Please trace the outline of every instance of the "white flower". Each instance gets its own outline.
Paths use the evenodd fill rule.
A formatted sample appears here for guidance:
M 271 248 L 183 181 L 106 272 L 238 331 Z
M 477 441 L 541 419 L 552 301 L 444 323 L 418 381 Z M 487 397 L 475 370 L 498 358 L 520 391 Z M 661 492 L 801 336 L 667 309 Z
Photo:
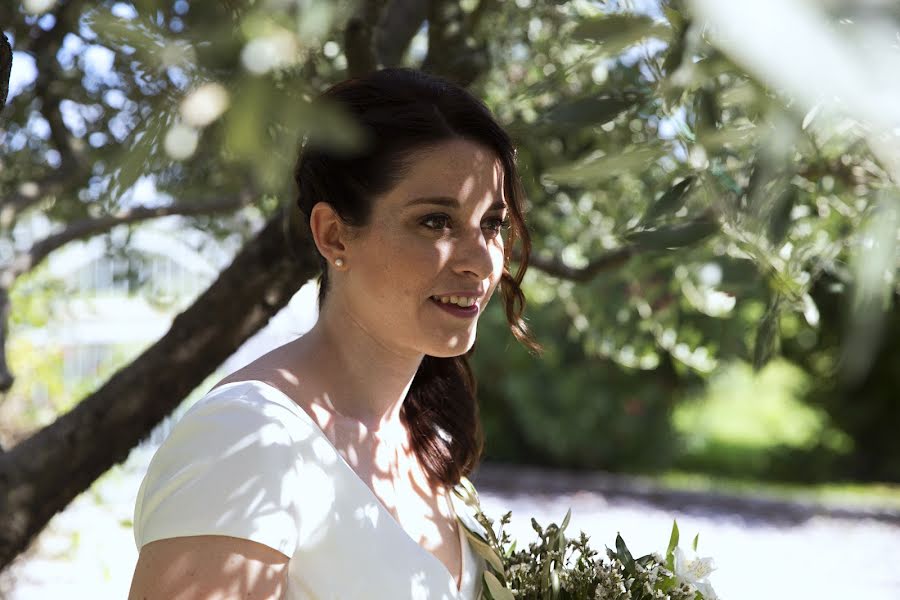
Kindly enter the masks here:
M 717 600 L 717 596 L 707 578 L 710 573 L 716 569 L 713 557 L 698 557 L 693 552 L 687 553 L 679 547 L 675 547 L 674 570 L 677 578 L 682 581 L 693 585 L 703 596 L 705 600 Z
M 701 594 L 703 594 L 703 598 L 706 600 L 718 600 L 718 597 L 711 585 L 708 581 L 694 583 L 694 585 Z

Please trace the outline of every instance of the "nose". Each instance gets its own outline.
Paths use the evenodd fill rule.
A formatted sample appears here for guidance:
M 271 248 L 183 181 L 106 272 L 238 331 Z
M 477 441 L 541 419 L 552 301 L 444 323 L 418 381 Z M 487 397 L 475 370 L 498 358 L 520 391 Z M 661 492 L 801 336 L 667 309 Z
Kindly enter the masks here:
M 468 231 L 457 243 L 454 250 L 454 265 L 457 272 L 468 275 L 481 281 L 491 276 L 495 267 L 491 244 L 489 239 L 483 230 L 479 227 L 477 231 Z

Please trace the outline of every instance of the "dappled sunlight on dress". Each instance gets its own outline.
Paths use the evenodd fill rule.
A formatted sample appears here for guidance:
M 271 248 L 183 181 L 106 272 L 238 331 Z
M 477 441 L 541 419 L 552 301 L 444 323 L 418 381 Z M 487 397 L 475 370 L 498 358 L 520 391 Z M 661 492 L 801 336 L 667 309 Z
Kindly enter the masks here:
M 216 534 L 247 538 L 270 546 L 289 556 L 287 600 L 362 599 L 471 600 L 478 598 L 484 560 L 474 553 L 461 528 L 457 527 L 461 547 L 462 576 L 461 587 L 442 561 L 415 541 L 344 459 L 309 414 L 278 389 L 257 380 L 228 383 L 210 392 L 187 411 L 152 459 L 135 505 L 134 531 L 137 548 L 156 539 L 191 535 Z

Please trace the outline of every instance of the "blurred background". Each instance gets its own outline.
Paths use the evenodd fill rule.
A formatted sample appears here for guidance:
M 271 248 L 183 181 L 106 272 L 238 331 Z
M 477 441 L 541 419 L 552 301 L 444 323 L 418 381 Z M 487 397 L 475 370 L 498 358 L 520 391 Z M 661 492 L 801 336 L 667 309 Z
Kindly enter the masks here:
M 0 24 L 11 45 L 0 52 L 0 90 L 7 99 L 0 116 L 0 505 L 0 594 L 15 599 L 84 594 L 96 598 L 125 598 L 137 556 L 130 528 L 134 498 L 150 457 L 179 415 L 224 375 L 306 330 L 316 321 L 315 263 L 306 245 L 284 244 L 283 231 L 291 232 L 291 167 L 302 137 L 351 148 L 357 133 L 342 113 L 312 98 L 334 82 L 383 66 L 410 66 L 453 78 L 484 99 L 516 142 L 534 244 L 525 282 L 528 323 L 547 351 L 537 359 L 512 339 L 497 302 L 482 315 L 474 361 L 486 438 L 485 462 L 473 477 L 490 515 L 513 511 L 513 532 L 531 542 L 530 516 L 557 523 L 572 506 L 570 532 L 587 531 L 598 549 L 621 533 L 637 553 L 664 550 L 673 517 L 720 566 L 710 579 L 722 598 L 899 598 L 900 588 L 900 315 L 897 308 L 900 199 L 900 5 L 889 1 L 716 0 L 290 0 L 170 1 L 28 0 L 0 5 Z

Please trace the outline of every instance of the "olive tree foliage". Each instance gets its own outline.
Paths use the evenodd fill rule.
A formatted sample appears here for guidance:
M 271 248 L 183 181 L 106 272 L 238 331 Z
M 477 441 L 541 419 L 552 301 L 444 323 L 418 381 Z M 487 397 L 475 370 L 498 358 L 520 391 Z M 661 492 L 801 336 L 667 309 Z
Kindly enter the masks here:
M 0 484 L 8 487 L 0 545 L 5 562 L 77 493 L 117 460 L 316 272 L 308 238 L 291 217 L 290 169 L 302 138 L 348 150 L 360 140 L 354 124 L 339 109 L 313 100 L 330 83 L 382 66 L 409 65 L 453 78 L 484 98 L 517 143 L 535 248 L 525 286 L 535 331 L 548 348 L 546 369 L 534 369 L 534 357 L 495 362 L 512 341 L 486 318 L 479 366 L 508 375 L 485 380 L 485 418 L 510 430 L 522 447 L 565 463 L 593 448 L 585 467 L 624 462 L 611 453 L 629 439 L 635 451 L 646 445 L 646 422 L 664 436 L 670 406 L 688 383 L 699 381 L 724 359 L 743 357 L 761 366 L 787 344 L 820 368 L 824 381 L 838 381 L 841 341 L 830 334 L 846 328 L 838 313 L 825 322 L 817 295 L 838 290 L 841 306 L 866 306 L 865 315 L 886 315 L 895 292 L 896 253 L 887 234 L 894 183 L 854 121 L 803 110 L 784 92 L 734 62 L 682 4 L 568 1 L 413 0 L 216 2 L 63 0 L 2 4 L 0 17 L 19 60 L 33 63 L 36 75 L 14 94 L 3 114 L 0 180 L 1 300 L 51 252 L 69 243 L 162 216 L 182 215 L 186 227 L 248 241 L 234 263 L 174 324 L 168 335 L 51 425 L 0 456 Z M 37 215 L 45 217 L 54 228 L 44 239 L 21 241 L 16 226 Z M 853 377 L 864 381 L 878 346 L 871 324 L 869 342 Z M 136 203 L 134 186 L 150 181 L 158 193 L 152 205 Z M 872 284 L 860 295 L 856 265 L 863 265 Z M 162 401 L 143 392 L 149 380 L 165 387 Z M 588 410 L 575 432 L 563 417 Z M 856 428 L 860 440 L 873 425 L 871 419 Z M 60 490 L 59 475 L 80 472 Z M 101 449 L 83 431 L 110 441 Z M 258 218 L 267 219 L 267 226 L 253 234 Z M 296 257 L 278 251 L 295 245 Z
M 494 417 L 499 432 L 522 420 L 520 447 L 555 454 L 558 462 L 606 466 L 627 440 L 659 467 L 672 459 L 653 442 L 664 429 L 655 413 L 666 410 L 683 384 L 712 371 L 724 360 L 743 358 L 760 368 L 783 349 L 809 372 L 816 384 L 807 400 L 823 408 L 854 441 L 854 457 L 842 475 L 897 479 L 898 441 L 891 432 L 900 422 L 891 384 L 899 349 L 885 328 L 895 327 L 897 280 L 897 182 L 885 153 L 872 153 L 871 124 L 860 115 L 801 104 L 795 91 L 771 86 L 765 76 L 736 64 L 706 20 L 695 18 L 687 7 L 673 1 L 642 15 L 611 2 L 595 7 L 577 3 L 532 5 L 526 26 L 503 28 L 493 40 L 511 49 L 496 57 L 484 90 L 520 140 L 520 159 L 529 178 L 537 252 L 531 299 L 551 313 L 565 312 L 568 337 L 581 343 L 584 354 L 575 362 L 560 359 L 555 379 L 536 368 L 517 372 L 523 376 L 495 382 L 508 405 Z M 822 21 L 853 32 L 854 8 L 837 6 Z M 605 373 L 610 361 L 635 375 L 628 381 Z M 562 391 L 565 370 L 582 382 L 575 393 Z M 896 27 L 896 13 L 881 15 Z M 898 130 L 883 132 L 896 142 Z M 575 370 L 596 369 L 596 377 Z

